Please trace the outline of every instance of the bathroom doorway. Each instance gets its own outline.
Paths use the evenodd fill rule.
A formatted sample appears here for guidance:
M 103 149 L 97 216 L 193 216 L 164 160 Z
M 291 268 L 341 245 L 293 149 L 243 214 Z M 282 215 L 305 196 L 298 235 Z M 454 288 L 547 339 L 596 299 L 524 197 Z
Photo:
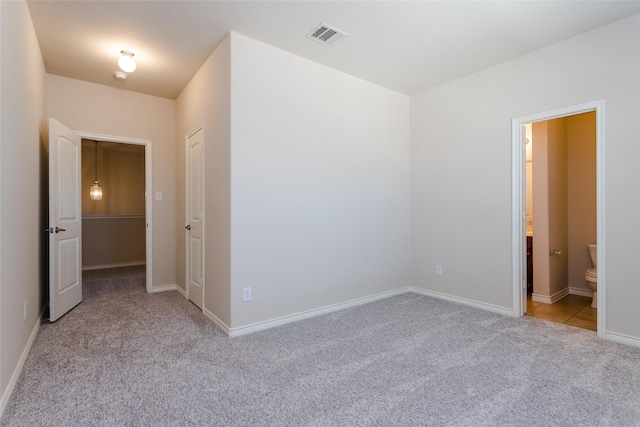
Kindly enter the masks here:
M 605 259 L 602 255 L 604 238 L 603 219 L 603 141 L 602 122 L 604 104 L 600 101 L 512 120 L 515 149 L 513 158 L 514 217 L 514 309 L 518 313 L 592 330 L 604 331 L 604 281 L 600 280 L 604 266 L 598 263 L 597 301 L 599 310 L 590 307 L 592 293 L 585 279 L 586 270 L 593 267 L 587 244 L 598 242 L 598 259 Z
M 596 243 L 596 158 L 595 111 L 541 121 L 525 125 L 526 142 L 526 223 L 527 245 L 527 315 L 594 331 L 597 330 L 596 308 L 592 306 L 593 293 L 585 279 L 585 271 L 595 267 L 590 259 L 588 245 Z

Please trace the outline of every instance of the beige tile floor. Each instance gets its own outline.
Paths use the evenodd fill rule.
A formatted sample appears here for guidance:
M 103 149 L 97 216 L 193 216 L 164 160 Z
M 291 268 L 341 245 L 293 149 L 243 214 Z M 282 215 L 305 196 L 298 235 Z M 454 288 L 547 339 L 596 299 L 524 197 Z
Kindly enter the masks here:
M 548 304 L 530 300 L 532 296 L 528 295 L 527 302 L 527 315 L 534 317 L 581 328 L 593 331 L 597 331 L 597 309 L 590 307 L 592 298 L 576 295 L 568 295 L 552 304 Z

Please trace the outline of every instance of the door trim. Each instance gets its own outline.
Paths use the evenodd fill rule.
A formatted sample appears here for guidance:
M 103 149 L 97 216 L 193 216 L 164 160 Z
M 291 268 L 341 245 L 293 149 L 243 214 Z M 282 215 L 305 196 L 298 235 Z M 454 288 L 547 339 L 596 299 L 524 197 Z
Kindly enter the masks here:
M 152 190 L 152 141 L 147 139 L 143 139 L 100 134 L 80 131 L 76 131 L 81 138 L 94 140 L 101 142 L 110 142 L 121 143 L 144 146 L 145 152 L 145 220 L 146 224 L 145 237 L 146 287 L 146 293 L 154 292 L 153 285 L 153 249 L 152 204 L 153 199 Z
M 597 259 L 598 270 L 597 315 L 597 335 L 601 338 L 606 338 L 606 283 L 605 204 L 605 103 L 604 99 L 593 101 L 512 119 L 512 278 L 513 316 L 520 317 L 524 315 L 522 282 L 526 280 L 526 258 L 525 205 L 525 176 L 526 172 L 523 137 L 525 124 L 559 118 L 594 111 L 596 112 L 596 171 L 597 239 L 598 248 Z

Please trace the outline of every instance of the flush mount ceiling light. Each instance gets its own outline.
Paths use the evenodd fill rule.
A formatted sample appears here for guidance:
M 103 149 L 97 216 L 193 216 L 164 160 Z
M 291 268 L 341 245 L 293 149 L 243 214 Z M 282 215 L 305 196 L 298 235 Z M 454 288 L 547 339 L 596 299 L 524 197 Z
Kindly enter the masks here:
M 136 70 L 136 63 L 134 59 L 134 53 L 130 51 L 126 50 L 122 50 L 120 58 L 118 60 L 118 64 L 121 69 L 126 73 L 130 73 Z

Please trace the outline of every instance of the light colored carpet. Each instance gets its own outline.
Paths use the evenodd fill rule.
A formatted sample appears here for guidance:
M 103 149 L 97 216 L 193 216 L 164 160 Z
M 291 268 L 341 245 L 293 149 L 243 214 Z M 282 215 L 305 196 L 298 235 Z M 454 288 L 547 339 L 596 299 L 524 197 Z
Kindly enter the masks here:
M 93 271 L 85 276 L 85 301 L 55 324 L 43 324 L 1 422 L 2 426 L 136 426 L 140 425 L 275 426 L 472 426 L 640 426 L 640 349 L 602 341 L 592 332 L 527 317 L 515 319 L 415 294 L 406 294 L 246 336 L 228 339 L 190 303 L 176 292 L 145 294 L 143 269 L 127 268 L 114 271 Z

